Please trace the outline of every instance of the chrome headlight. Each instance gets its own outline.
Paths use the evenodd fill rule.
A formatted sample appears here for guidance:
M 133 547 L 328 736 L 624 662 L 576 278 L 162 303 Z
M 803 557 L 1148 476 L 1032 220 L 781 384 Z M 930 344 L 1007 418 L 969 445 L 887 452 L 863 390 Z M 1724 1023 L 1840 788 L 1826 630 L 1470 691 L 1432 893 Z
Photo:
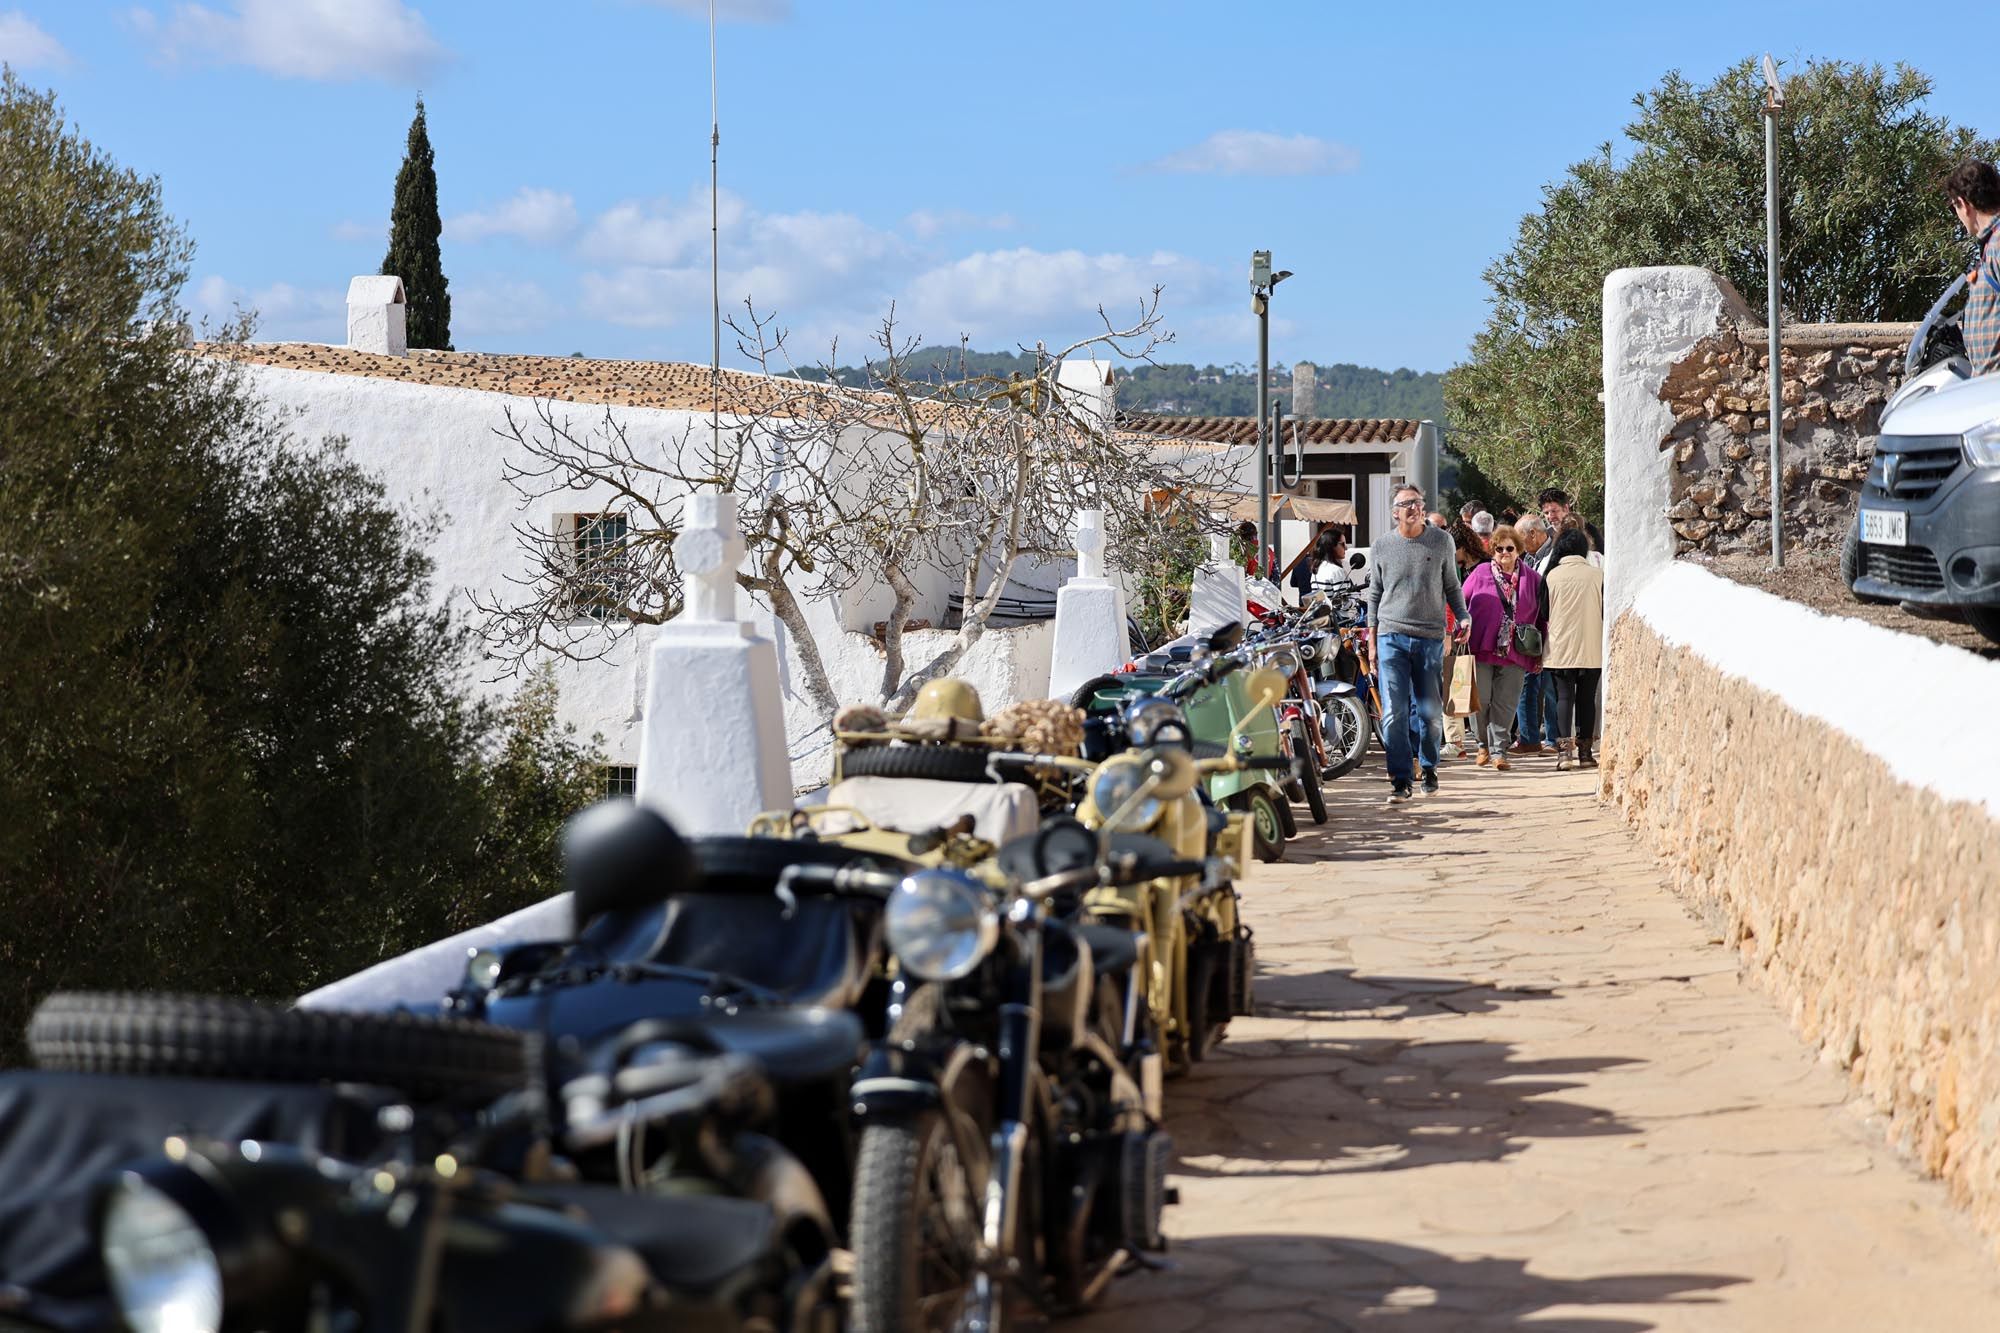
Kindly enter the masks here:
M 1150 748 L 1156 745 L 1171 744 L 1187 747 L 1192 741 L 1184 713 L 1179 705 L 1163 697 L 1149 696 L 1133 701 L 1125 710 L 1124 720 L 1128 742 L 1135 748 Z
M 121 1315 L 133 1333 L 219 1333 L 224 1315 L 222 1273 L 214 1247 L 192 1216 L 169 1196 L 136 1174 L 128 1174 L 114 1187 L 101 1216 L 99 1249 Z
M 931 868 L 906 877 L 889 897 L 884 918 L 888 944 L 903 967 L 924 981 L 952 981 L 968 975 L 991 952 L 998 935 L 998 918 L 986 886 L 963 872 Z
M 1122 808 L 1140 789 L 1149 777 L 1148 765 L 1142 757 L 1117 757 L 1102 764 L 1091 780 L 1091 797 L 1100 817 L 1109 824 Z M 1152 825 L 1162 811 L 1160 799 L 1149 796 L 1132 807 L 1111 827 L 1122 832 L 1144 831 Z
M 2000 467 L 2000 419 L 1974 428 L 1966 432 L 1963 438 L 1965 452 L 1972 465 L 1980 467 Z

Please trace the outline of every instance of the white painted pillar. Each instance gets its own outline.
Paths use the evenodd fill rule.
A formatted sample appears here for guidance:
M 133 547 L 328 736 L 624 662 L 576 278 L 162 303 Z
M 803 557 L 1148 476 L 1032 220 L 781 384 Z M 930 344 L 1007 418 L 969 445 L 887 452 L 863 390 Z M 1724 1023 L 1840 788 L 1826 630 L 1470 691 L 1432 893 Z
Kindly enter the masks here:
M 736 573 L 743 554 L 733 494 L 706 491 L 689 498 L 683 527 L 675 542 L 675 558 L 686 584 L 684 613 L 660 628 L 652 645 L 637 778 L 637 801 L 660 811 L 683 835 L 741 834 L 760 811 L 792 808 L 793 790 L 775 645 L 737 617 Z
M 1131 645 L 1119 588 L 1103 576 L 1104 518 L 1102 509 L 1077 510 L 1074 525 L 1078 572 L 1058 590 L 1049 689 L 1050 698 L 1066 700 L 1077 687 L 1096 676 L 1114 670 L 1131 659 Z
M 1208 635 L 1227 625 L 1244 623 L 1246 616 L 1245 574 L 1242 568 L 1231 556 L 1227 535 L 1215 535 L 1210 538 L 1211 559 L 1196 569 L 1192 583 L 1189 625 L 1189 633 L 1197 635 Z
M 1603 378 L 1606 458 L 1605 543 L 1605 619 L 1607 632 L 1649 579 L 1675 560 L 1676 537 L 1666 513 L 1673 503 L 1674 457 L 1662 443 L 1675 423 L 1671 407 L 1658 396 L 1669 373 L 1702 339 L 1716 332 L 1726 320 L 1751 321 L 1755 318 L 1729 282 L 1702 268 L 1680 266 L 1621 269 L 1608 274 L 1604 288 Z

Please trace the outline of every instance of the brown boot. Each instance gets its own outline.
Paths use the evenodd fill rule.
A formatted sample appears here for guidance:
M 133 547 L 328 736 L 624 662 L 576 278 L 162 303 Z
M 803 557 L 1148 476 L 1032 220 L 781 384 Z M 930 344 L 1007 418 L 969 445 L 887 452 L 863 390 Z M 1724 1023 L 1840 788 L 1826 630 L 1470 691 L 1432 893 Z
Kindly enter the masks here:
M 1592 753 L 1592 742 L 1588 740 L 1579 740 L 1577 764 L 1579 768 L 1590 769 L 1597 768 L 1598 764 Z
M 1574 767 L 1573 741 L 1567 738 L 1557 741 L 1555 768 L 1559 771 L 1567 771 Z

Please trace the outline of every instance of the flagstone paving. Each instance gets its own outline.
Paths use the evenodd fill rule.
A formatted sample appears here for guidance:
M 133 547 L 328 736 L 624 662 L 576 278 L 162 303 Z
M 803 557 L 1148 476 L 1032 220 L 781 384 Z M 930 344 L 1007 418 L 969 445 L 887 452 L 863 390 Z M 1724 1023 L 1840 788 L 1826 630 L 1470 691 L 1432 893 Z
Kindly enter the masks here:
M 1738 981 L 1736 959 L 1684 912 L 1652 859 L 1594 799 L 1595 777 L 1530 760 L 1506 775 L 1450 763 L 1439 796 L 1385 808 L 1386 783 L 1358 774 L 1332 786 L 1330 824 L 1305 829 L 1283 865 L 1258 867 L 1244 890 L 1259 949 L 1258 1013 L 1168 1095 L 1181 1203 L 1168 1214 L 1173 1270 L 1119 1280 L 1100 1312 L 1062 1325 L 1073 1333 L 1361 1329 L 1636 1333 L 1640 1330 L 1974 1331 L 2000 1330 L 2000 1266 L 1991 1247 L 1884 1143 L 1881 1129 L 1847 1101 L 1845 1079 L 1803 1049 L 1766 998 Z

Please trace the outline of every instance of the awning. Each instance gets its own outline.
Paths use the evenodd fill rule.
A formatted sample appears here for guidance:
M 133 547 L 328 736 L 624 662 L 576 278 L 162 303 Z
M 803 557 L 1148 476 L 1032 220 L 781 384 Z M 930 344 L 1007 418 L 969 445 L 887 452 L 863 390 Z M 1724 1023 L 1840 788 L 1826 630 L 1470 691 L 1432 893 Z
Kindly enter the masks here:
M 1355 507 L 1351 501 L 1298 496 L 1286 496 L 1288 516 L 1305 521 L 1353 526 L 1358 522 L 1358 518 Z

